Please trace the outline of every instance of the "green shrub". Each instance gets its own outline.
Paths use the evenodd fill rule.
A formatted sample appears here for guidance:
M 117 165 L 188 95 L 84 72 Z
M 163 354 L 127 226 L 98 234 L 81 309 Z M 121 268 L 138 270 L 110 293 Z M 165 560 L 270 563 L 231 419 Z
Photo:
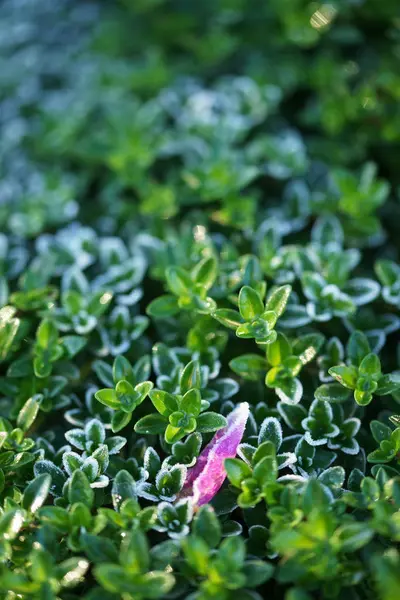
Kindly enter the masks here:
M 400 43 L 397 1 L 209 0 L 126 0 L 113 3 L 39 0 L 5 0 L 0 7 L 0 169 L 0 598 L 7 600 L 142 600 L 156 598 L 183 600 L 318 600 L 398 600 L 400 587 L 400 256 L 399 151 Z

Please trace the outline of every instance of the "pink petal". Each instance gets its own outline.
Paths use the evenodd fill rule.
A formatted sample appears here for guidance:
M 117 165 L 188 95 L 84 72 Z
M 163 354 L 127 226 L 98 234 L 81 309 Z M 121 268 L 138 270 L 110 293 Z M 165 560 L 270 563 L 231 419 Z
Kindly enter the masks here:
M 244 432 L 249 413 L 249 406 L 247 402 L 243 402 L 227 416 L 228 423 L 226 427 L 218 431 L 213 438 L 200 455 L 194 467 L 188 470 L 184 486 L 179 496 L 181 498 L 186 497 L 190 497 L 195 505 L 200 506 L 211 501 L 222 485 L 226 477 L 226 472 L 224 466 L 225 459 L 235 457 Z

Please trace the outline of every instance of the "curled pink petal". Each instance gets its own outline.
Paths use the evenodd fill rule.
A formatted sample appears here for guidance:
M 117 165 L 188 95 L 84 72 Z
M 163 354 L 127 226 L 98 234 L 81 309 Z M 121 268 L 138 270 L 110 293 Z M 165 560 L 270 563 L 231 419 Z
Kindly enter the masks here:
M 227 416 L 228 425 L 217 432 L 213 438 L 200 455 L 194 467 L 188 470 L 184 486 L 179 496 L 181 498 L 190 497 L 195 505 L 200 506 L 211 501 L 222 485 L 226 477 L 224 462 L 226 458 L 231 458 L 235 457 L 244 432 L 249 413 L 249 406 L 247 402 L 241 404 Z

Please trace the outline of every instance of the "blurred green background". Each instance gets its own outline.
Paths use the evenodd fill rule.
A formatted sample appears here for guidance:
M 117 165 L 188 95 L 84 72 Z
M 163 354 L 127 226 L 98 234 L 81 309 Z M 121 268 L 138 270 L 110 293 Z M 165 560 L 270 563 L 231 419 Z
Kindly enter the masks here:
M 397 0 L 350 0 L 325 3 L 296 0 L 180 0 L 123 0 L 112 2 L 5 0 L 1 5 L 0 45 L 1 135 L 0 150 L 0 226 L 3 231 L 28 238 L 78 217 L 83 222 L 98 218 L 97 228 L 105 231 L 129 225 L 136 231 L 143 226 L 162 228 L 161 219 L 180 218 L 194 210 L 208 211 L 215 223 L 251 230 L 269 208 L 280 205 L 284 196 L 292 196 L 291 215 L 320 214 L 327 210 L 342 214 L 347 233 L 369 245 L 382 238 L 379 224 L 373 215 L 382 202 L 375 178 L 379 175 L 392 183 L 393 199 L 385 208 L 389 230 L 399 213 L 397 202 L 400 112 L 400 20 Z M 376 163 L 376 174 L 371 167 L 360 184 L 364 162 Z

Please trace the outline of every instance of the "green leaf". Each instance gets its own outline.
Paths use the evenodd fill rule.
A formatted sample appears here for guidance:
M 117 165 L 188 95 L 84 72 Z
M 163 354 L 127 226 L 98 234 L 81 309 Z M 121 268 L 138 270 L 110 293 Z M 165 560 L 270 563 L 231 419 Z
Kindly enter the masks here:
M 350 298 L 356 306 L 360 306 L 370 303 L 378 297 L 380 290 L 379 284 L 373 280 L 365 278 L 353 278 L 348 281 L 344 288 L 345 292 Z
M 146 572 L 149 568 L 150 563 L 149 550 L 147 539 L 144 533 L 139 529 L 135 529 L 125 536 L 121 544 L 120 561 L 122 565 L 132 573 L 137 573 Z
M 105 313 L 113 298 L 113 294 L 109 291 L 100 291 L 95 293 L 90 299 L 87 305 L 87 310 L 88 314 L 97 318 L 98 318 Z
M 389 418 L 390 421 L 398 428 L 400 428 L 400 415 L 391 415 Z
M 267 368 L 267 364 L 265 358 L 256 354 L 245 354 L 232 359 L 229 363 L 230 368 L 236 373 L 245 379 L 253 381 L 259 381 L 264 375 Z
M 340 381 L 338 382 L 347 388 L 353 390 L 356 388 L 358 373 L 356 367 L 338 366 L 337 367 L 333 367 L 328 370 L 329 374 L 337 380 Z
M 194 464 L 200 450 L 202 442 L 202 435 L 196 432 L 191 434 L 190 434 L 184 442 L 177 442 L 172 448 L 172 453 L 174 457 L 175 457 L 179 464 L 183 464 L 188 465 L 189 463 Z
M 364 333 L 360 331 L 354 331 L 351 335 L 348 342 L 346 347 L 346 351 L 347 355 L 351 362 L 354 366 L 358 367 L 365 356 L 371 352 L 368 340 Z
M 335 403 L 342 403 L 348 400 L 350 393 L 348 388 L 344 388 L 341 384 L 335 383 L 328 383 L 320 386 L 315 390 L 314 395 L 317 400 L 330 402 Z
M 44 319 L 39 326 L 37 331 L 36 338 L 38 345 L 42 347 L 42 348 L 46 348 L 56 343 L 58 339 L 58 332 L 56 327 L 52 321 L 48 319 Z
M 279 385 L 275 386 L 275 391 L 278 396 L 282 402 L 294 405 L 299 403 L 302 397 L 303 392 L 303 388 L 301 383 L 299 379 L 295 378 L 279 380 Z
M 4 276 L 0 276 L 0 306 L 4 306 L 7 302 L 9 295 L 9 287 L 7 281 L 7 280 Z
M 392 444 L 388 441 L 382 443 L 382 447 L 368 454 L 367 459 L 369 463 L 377 464 L 388 463 L 394 458 L 396 451 Z
M 31 361 L 31 357 L 24 355 L 12 362 L 9 367 L 7 371 L 7 376 L 13 378 L 23 378 L 32 375 L 33 371 Z
M 286 307 L 292 289 L 290 285 L 279 286 L 276 290 L 275 289 L 269 297 L 266 303 L 266 311 L 273 311 L 278 317 L 282 315 Z
M 46 473 L 51 476 L 51 492 L 61 496 L 63 486 L 65 482 L 65 476 L 62 470 L 52 462 L 49 460 L 43 459 L 45 460 L 39 460 L 35 463 L 34 468 L 34 473 L 36 477 L 40 476 L 41 474 Z
M 361 522 L 359 523 L 353 522 L 355 523 L 349 523 L 341 527 L 335 532 L 334 543 L 339 545 L 340 551 L 347 553 L 351 553 L 355 552 L 370 542 L 374 535 L 374 531 L 365 524 Z
M 188 415 L 196 417 L 200 414 L 201 406 L 201 395 L 199 389 L 189 389 L 182 398 L 180 402 L 180 409 Z
M 125 412 L 132 412 L 136 407 L 140 398 L 140 396 L 129 382 L 125 380 L 120 380 L 116 385 L 115 391 L 118 401 L 120 404 L 119 408 Z
M 209 290 L 212 286 L 217 278 L 218 272 L 218 263 L 214 257 L 207 257 L 200 261 L 193 269 L 191 273 L 192 280 L 198 284 L 204 287 L 205 290 Z
M 390 260 L 383 259 L 379 260 L 375 263 L 375 271 L 380 281 L 384 286 L 391 287 L 400 279 L 400 270 L 399 266 L 395 262 Z
M 381 366 L 379 358 L 376 354 L 370 353 L 363 358 L 359 366 L 359 373 L 363 375 L 367 375 L 372 377 L 376 379 L 380 376 L 381 372 Z
M 142 381 L 135 386 L 135 393 L 139 395 L 139 399 L 137 401 L 137 405 L 141 404 L 144 400 L 149 394 L 152 389 L 154 384 L 150 381 Z
M 112 433 L 116 433 L 120 431 L 129 424 L 132 418 L 132 412 L 128 412 L 121 410 L 114 413 L 112 417 L 111 424 Z
M 329 214 L 318 217 L 313 226 L 311 235 L 313 241 L 323 247 L 333 243 L 343 245 L 344 239 L 344 235 L 340 220 L 334 215 Z
M 361 490 L 366 499 L 370 503 L 374 503 L 378 501 L 380 496 L 380 489 L 378 483 L 371 477 L 365 477 L 361 483 Z
M 202 505 L 197 513 L 193 526 L 193 531 L 194 535 L 204 540 L 209 548 L 215 548 L 220 543 L 221 537 L 221 527 L 220 522 L 213 508 L 209 505 Z
M 227 426 L 227 422 L 226 418 L 219 414 L 214 412 L 204 412 L 197 417 L 197 428 L 196 428 L 199 433 L 212 432 L 216 431 L 222 428 Z
M 312 361 L 318 353 L 322 346 L 324 342 L 324 336 L 320 334 L 316 334 L 312 333 L 301 336 L 294 341 L 293 348 L 293 353 L 296 354 L 301 361 L 303 365 L 304 365 Z
M 287 426 L 296 431 L 301 430 L 301 423 L 303 419 L 307 417 L 307 413 L 304 407 L 300 405 L 291 405 L 283 402 L 279 402 L 277 406 L 280 415 L 281 415 Z
M 372 435 L 376 442 L 380 443 L 384 440 L 389 440 L 392 433 L 392 429 L 386 425 L 376 420 L 372 420 L 370 423 L 370 427 Z
M 136 361 L 135 366 L 134 364 L 133 370 L 135 382 L 145 382 L 145 380 L 148 380 L 151 372 L 151 360 L 148 355 L 144 355 Z M 124 378 L 129 380 L 128 376 Z M 135 389 L 137 389 L 137 384 Z M 146 382 L 149 383 L 151 382 Z
M 274 417 L 267 417 L 261 425 L 259 434 L 258 439 L 258 444 L 261 444 L 267 441 L 269 441 L 273 443 L 275 447 L 276 451 L 278 451 L 282 443 L 283 438 L 283 434 L 281 425 L 278 419 Z
M 176 297 L 170 294 L 166 294 L 158 297 L 153 300 L 149 304 L 146 309 L 146 313 L 150 316 L 156 319 L 166 319 L 174 316 L 180 312 L 178 301 Z
M 231 309 L 227 309 L 221 308 L 223 309 L 218 309 L 213 312 L 212 315 L 215 319 L 223 325 L 235 331 L 240 325 L 244 323 L 243 319 L 238 311 Z
M 100 381 L 109 388 L 113 386 L 115 382 L 113 379 L 113 371 L 112 367 L 105 362 L 100 360 L 95 360 L 92 364 L 93 370 Z
M 42 522 L 50 524 L 54 528 L 62 533 L 68 532 L 70 525 L 70 518 L 69 514 L 66 509 L 56 506 L 45 506 L 39 509 L 39 516 Z
M 261 585 L 271 578 L 274 572 L 274 567 L 272 564 L 259 560 L 249 560 L 244 563 L 243 572 L 246 578 L 246 586 L 251 587 L 249 588 L 257 587 Z
M 106 590 L 117 593 L 136 593 L 137 591 L 131 576 L 126 572 L 124 568 L 118 565 L 110 563 L 104 563 L 95 567 L 94 571 L 94 575 L 98 583 Z
M 285 600 L 313 600 L 311 595 L 307 593 L 307 592 L 300 588 L 292 588 L 286 593 L 285 597 Z
M 192 360 L 194 361 L 189 362 L 183 370 L 180 379 L 180 388 L 181 394 L 184 394 L 193 388 L 200 389 L 201 385 L 201 376 L 199 364 L 197 360 Z
M 252 476 L 252 470 L 247 464 L 240 460 L 235 458 L 227 458 L 224 462 L 225 469 L 229 480 L 234 486 L 240 489 L 241 487 L 241 483 L 243 480 Z
M 25 511 L 19 508 L 15 508 L 10 510 L 3 514 L 0 518 L 0 536 L 3 540 L 10 541 L 14 540 L 23 526 L 25 518 Z
M 98 465 L 99 465 L 100 471 L 104 473 L 107 469 L 109 464 L 109 453 L 108 448 L 106 444 L 100 444 L 96 450 L 92 453 L 91 458 L 97 461 Z
M 17 419 L 17 426 L 26 431 L 31 427 L 35 420 L 39 410 L 38 395 L 37 395 L 27 400 L 19 412 Z
M 82 310 L 83 306 L 83 297 L 81 293 L 75 290 L 67 290 L 62 296 L 62 304 L 65 309 L 69 315 L 76 315 Z
M 362 406 L 366 406 L 371 403 L 373 396 L 370 392 L 357 389 L 354 393 L 354 398 L 358 405 Z
M 96 399 L 103 404 L 115 410 L 120 410 L 120 400 L 118 399 L 116 391 L 108 388 L 105 388 L 100 390 L 96 391 L 95 396 Z
M 376 390 L 376 395 L 388 395 L 393 393 L 400 389 L 400 375 L 398 371 L 393 373 L 381 376 L 378 381 L 378 386 Z
M 5 306 L 0 309 L 0 361 L 5 360 L 7 357 L 10 351 L 15 337 L 21 324 L 20 319 L 15 317 L 17 310 L 10 306 Z
M 259 295 L 255 290 L 248 286 L 245 286 L 241 288 L 238 299 L 240 315 L 247 321 L 251 321 L 255 319 L 261 315 L 264 310 L 264 306 L 262 301 Z
M 209 548 L 205 540 L 201 537 L 194 535 L 192 535 L 185 538 L 182 543 L 182 546 L 186 561 L 194 571 L 200 575 L 206 575 L 209 567 Z
M 158 571 L 152 571 L 143 575 L 135 575 L 131 574 L 122 567 L 109 563 L 97 565 L 94 571 L 96 580 L 108 591 L 120 594 L 130 594 L 138 598 L 143 597 L 149 599 L 163 598 L 170 591 L 174 584 L 175 580 L 171 574 Z
M 295 448 L 296 455 L 298 464 L 303 468 L 309 468 L 313 464 L 316 452 L 315 447 L 310 445 L 305 439 L 304 437 L 301 437 Z
M 275 447 L 273 443 L 269 441 L 262 443 L 262 449 L 260 445 L 253 458 L 254 467 L 253 470 L 253 477 L 258 481 L 260 485 L 265 485 L 266 483 L 273 482 L 276 480 L 278 472 L 278 466 Z
M 193 283 L 190 277 L 187 272 L 183 269 L 179 267 L 168 267 L 165 272 L 165 275 L 169 289 L 177 296 L 189 296 L 193 287 Z
M 173 444 L 182 439 L 188 433 L 194 431 L 195 427 L 190 427 L 188 432 L 186 432 L 186 428 L 185 428 L 171 424 L 168 424 L 165 430 L 165 435 L 164 433 L 165 441 L 169 444 Z
M 72 505 L 79 502 L 90 508 L 93 504 L 94 500 L 94 493 L 86 476 L 81 470 L 77 470 L 73 472 L 73 473 L 71 478 L 69 482 L 68 491 L 68 499 L 70 504 Z
M 103 444 L 106 435 L 104 426 L 102 422 L 97 419 L 92 419 L 86 423 L 84 431 L 85 436 L 87 440 L 92 442 L 96 445 Z
M 320 510 L 321 511 L 325 511 L 329 503 L 329 499 L 325 492 L 323 487 L 321 483 L 315 479 L 310 479 L 307 484 L 303 497 L 303 509 L 306 515 L 308 515 L 314 511 Z
M 126 380 L 133 385 L 135 385 L 135 379 L 133 369 L 129 361 L 125 357 L 121 356 L 117 356 L 114 361 L 112 369 L 113 380 L 116 385 L 120 380 Z
M 340 466 L 336 466 L 328 468 L 319 475 L 318 480 L 329 487 L 338 488 L 342 488 L 345 478 L 345 470 Z
M 292 349 L 290 344 L 286 337 L 282 334 L 278 332 L 278 336 L 276 340 L 267 346 L 267 359 L 269 364 L 274 367 L 281 365 L 285 359 L 289 357 L 292 353 Z
M 77 556 L 74 556 L 58 564 L 55 569 L 54 576 L 58 579 L 61 586 L 64 587 L 70 587 L 81 583 L 85 574 L 89 567 L 89 562 L 81 557 Z
M 70 335 L 68 336 L 64 336 L 60 341 L 62 346 L 65 350 L 65 352 L 68 358 L 72 358 L 78 354 L 87 344 L 87 340 L 84 336 Z
M 371 559 L 372 563 L 371 564 L 380 600 L 396 600 L 400 584 L 400 557 L 396 548 L 393 547 L 388 549 L 385 553 L 374 554 Z
M 34 513 L 42 506 L 46 499 L 50 490 L 51 482 L 51 476 L 45 473 L 36 477 L 25 489 L 22 501 L 22 507 L 29 512 Z
M 136 500 L 137 496 L 136 485 L 134 480 L 131 474 L 127 470 L 121 469 L 117 474 L 113 482 L 111 495 L 112 495 L 114 510 L 118 511 L 120 507 L 124 500 L 128 499 L 132 499 Z
M 240 537 L 236 536 L 234 537 L 226 538 L 221 544 L 218 557 L 220 562 L 224 567 L 224 572 L 235 572 L 243 566 L 246 554 L 245 541 Z
M 134 429 L 136 433 L 143 434 L 159 434 L 164 432 L 168 424 L 168 420 L 164 416 L 157 414 L 151 414 L 143 417 L 136 423 Z
M 90 561 L 95 563 L 114 562 L 118 562 L 118 553 L 115 544 L 109 539 L 103 536 L 94 535 L 83 531 L 80 539 L 82 547 Z
M 163 416 L 167 417 L 174 411 L 178 410 L 178 404 L 176 398 L 171 394 L 163 390 L 153 389 L 149 394 L 150 399 L 158 412 Z

